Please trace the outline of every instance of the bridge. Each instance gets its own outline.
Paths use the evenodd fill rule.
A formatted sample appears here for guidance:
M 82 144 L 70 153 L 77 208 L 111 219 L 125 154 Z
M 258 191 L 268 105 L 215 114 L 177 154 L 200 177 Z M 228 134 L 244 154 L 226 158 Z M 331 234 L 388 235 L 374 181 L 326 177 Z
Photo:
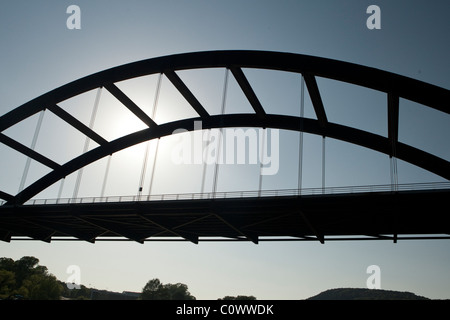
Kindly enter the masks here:
M 106 70 L 69 83 L 34 99 L 0 117 L 0 143 L 26 157 L 27 161 L 17 194 L 0 190 L 0 236 L 3 241 L 22 240 L 59 241 L 135 241 L 141 243 L 148 241 L 241 241 L 302 241 L 371 240 L 450 239 L 446 205 L 450 190 L 450 162 L 443 158 L 399 141 L 399 99 L 405 99 L 449 115 L 450 90 L 385 71 L 341 61 L 289 53 L 254 51 L 214 51 L 172 55 L 140 61 Z M 262 190 L 263 168 L 261 163 L 258 190 L 222 192 L 217 191 L 218 162 L 213 165 L 212 192 L 205 191 L 205 169 L 199 193 L 154 194 L 151 187 L 155 169 L 154 160 L 148 195 L 142 192 L 151 151 L 149 142 L 156 141 L 155 160 L 160 141 L 181 129 L 185 132 L 224 130 L 228 128 L 257 128 L 265 132 L 261 137 L 268 138 L 267 130 L 284 130 L 299 133 L 301 145 L 303 133 L 320 136 L 323 142 L 322 173 L 322 188 L 304 188 L 301 184 L 301 156 L 299 160 L 299 189 Z M 317 80 L 318 77 L 349 83 L 381 92 L 386 95 L 387 134 L 381 135 L 329 121 Z M 391 184 L 376 185 L 329 187 L 325 185 L 325 141 L 331 138 L 387 155 L 391 160 Z M 300 104 L 300 116 L 269 113 L 261 102 L 245 73 L 245 69 L 273 70 L 297 74 L 301 81 L 302 100 Z M 85 140 L 83 152 L 65 162 L 58 162 L 35 150 L 44 117 L 47 111 L 83 136 Z M 131 196 L 104 196 L 111 158 L 115 153 L 147 142 L 137 193 Z M 109 140 L 94 129 L 101 91 L 107 91 L 145 127 Z M 178 74 L 183 71 L 195 69 L 224 69 L 224 81 L 221 113 L 211 114 Z M 195 116 L 164 122 L 155 120 L 162 77 L 168 80 L 189 105 Z M 152 112 L 147 112 L 120 88 L 119 82 L 156 74 L 158 81 Z M 78 192 L 84 169 L 102 159 L 108 159 L 100 195 L 79 198 Z M 441 177 L 445 182 L 431 183 L 397 184 L 396 159 L 404 161 Z M 65 110 L 60 104 L 88 92 L 96 92 L 96 98 L 88 125 Z M 225 113 L 226 92 L 229 77 L 233 77 L 253 110 L 246 113 Z M 26 145 L 3 132 L 33 116 L 39 116 L 31 145 Z M 74 173 L 77 177 L 72 198 L 61 197 L 64 179 Z M 26 182 L 31 161 L 45 167 L 44 173 L 27 186 Z M 60 182 L 59 194 L 53 199 L 40 199 L 35 197 Z M 308 93 L 315 115 L 315 119 L 304 117 L 305 88 Z M 9 171 L 10 163 L 0 169 Z

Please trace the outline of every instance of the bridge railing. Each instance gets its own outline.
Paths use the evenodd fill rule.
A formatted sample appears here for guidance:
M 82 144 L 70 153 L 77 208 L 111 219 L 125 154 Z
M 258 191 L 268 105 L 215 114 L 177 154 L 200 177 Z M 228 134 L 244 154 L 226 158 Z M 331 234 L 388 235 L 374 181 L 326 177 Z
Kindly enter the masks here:
M 450 189 L 450 182 L 435 182 L 433 183 L 416 183 L 412 184 L 384 185 L 346 186 L 318 188 L 289 189 L 271 190 L 245 191 L 233 191 L 201 193 L 165 194 L 153 195 L 142 195 L 118 196 L 70 198 L 48 199 L 32 199 L 24 203 L 24 205 L 41 205 L 64 204 L 99 203 L 110 203 L 125 202 L 148 201 L 181 200 L 213 199 L 236 198 L 267 197 L 294 196 L 324 195 L 341 194 L 388 192 L 411 191 L 420 191 L 431 190 Z M 1 200 L 0 205 L 2 205 L 6 202 Z

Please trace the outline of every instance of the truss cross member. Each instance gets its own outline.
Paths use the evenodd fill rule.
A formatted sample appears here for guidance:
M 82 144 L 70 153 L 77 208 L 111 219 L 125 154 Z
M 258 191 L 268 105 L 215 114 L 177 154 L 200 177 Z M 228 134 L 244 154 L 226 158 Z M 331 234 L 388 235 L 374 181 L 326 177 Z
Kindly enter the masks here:
M 399 116 L 399 96 L 389 93 L 388 96 L 388 135 L 391 145 L 392 152 L 392 156 L 396 156 L 394 151 L 398 140 Z
M 105 88 L 115 97 L 126 107 L 133 113 L 143 122 L 148 126 L 151 127 L 155 127 L 158 125 L 140 108 L 127 96 L 116 86 L 112 83 L 105 85 Z
M 61 166 L 60 165 L 50 159 L 35 151 L 31 149 L 1 133 L 0 134 L 0 142 L 17 151 L 48 167 L 52 169 L 57 169 Z
M 57 116 L 82 133 L 100 145 L 104 145 L 109 142 L 94 131 L 74 117 L 57 105 L 54 105 L 47 108 Z
M 6 242 L 8 242 L 8 244 L 11 240 L 11 232 L 9 231 L 5 231 L 1 230 L 0 233 L 0 240 Z
M 189 103 L 199 115 L 200 117 L 204 118 L 209 116 L 208 112 L 207 112 L 201 104 L 188 88 L 177 74 L 172 70 L 167 70 L 163 72 L 166 76 L 183 96 Z
M 7 200 L 5 201 L 10 201 L 14 200 L 14 196 L 11 195 L 2 191 L 0 191 L 0 199 Z
M 328 122 L 326 114 L 323 103 L 317 83 L 314 75 L 307 73 L 303 75 L 313 106 L 318 120 L 321 128 L 325 128 Z
M 122 226 L 122 229 L 118 224 L 120 223 L 117 223 L 96 219 L 84 217 L 79 217 L 81 216 L 77 215 L 77 218 L 86 222 L 92 225 L 105 230 L 135 241 L 141 244 L 143 244 L 146 237 L 142 235 L 132 231 L 128 230 L 125 230 Z
M 98 235 L 89 235 L 61 225 L 56 223 L 54 223 L 47 221 L 43 222 L 34 220 L 35 219 L 27 219 L 25 220 L 43 229 L 47 229 L 53 232 L 57 232 L 65 234 L 91 243 L 95 243 L 95 239 Z
M 259 244 L 257 243 L 259 242 L 258 235 L 248 231 L 243 231 L 241 228 L 237 227 L 231 223 L 221 215 L 217 213 L 213 214 L 220 220 L 228 226 L 237 232 L 244 236 L 249 240 L 255 244 Z
M 325 242 L 324 235 L 318 232 L 319 231 L 315 228 L 307 217 L 306 214 L 299 210 L 300 215 L 304 221 L 310 229 L 316 236 L 316 237 L 323 245 Z
M 258 116 L 258 117 L 263 118 L 265 117 L 266 113 L 255 93 L 253 89 L 245 76 L 241 68 L 237 67 L 231 67 L 230 69 L 233 75 L 244 93 L 254 110 Z
M 139 216 L 145 220 L 155 225 L 164 230 L 176 235 L 189 241 L 197 245 L 199 241 L 198 236 L 187 233 L 180 230 L 173 230 L 175 229 L 164 225 L 159 221 L 156 221 L 157 219 L 153 217 L 149 218 L 141 213 L 139 213 Z

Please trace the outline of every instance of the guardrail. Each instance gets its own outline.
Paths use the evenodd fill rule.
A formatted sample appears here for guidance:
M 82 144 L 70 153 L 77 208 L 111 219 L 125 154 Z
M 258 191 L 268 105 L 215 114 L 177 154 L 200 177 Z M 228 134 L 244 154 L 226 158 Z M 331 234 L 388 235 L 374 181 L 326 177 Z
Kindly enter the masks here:
M 269 197 L 290 196 L 324 195 L 337 194 L 369 193 L 382 192 L 417 191 L 450 189 L 450 182 L 438 182 L 436 183 L 416 183 L 412 184 L 384 185 L 348 186 L 317 188 L 289 189 L 271 190 L 247 191 L 230 191 L 224 192 L 169 194 L 151 195 L 116 196 L 98 197 L 69 198 L 51 199 L 32 199 L 24 203 L 24 205 L 44 205 L 59 204 L 102 203 L 125 202 L 148 201 L 175 200 L 218 199 L 231 198 Z M 4 205 L 5 201 L 1 201 L 0 205 Z

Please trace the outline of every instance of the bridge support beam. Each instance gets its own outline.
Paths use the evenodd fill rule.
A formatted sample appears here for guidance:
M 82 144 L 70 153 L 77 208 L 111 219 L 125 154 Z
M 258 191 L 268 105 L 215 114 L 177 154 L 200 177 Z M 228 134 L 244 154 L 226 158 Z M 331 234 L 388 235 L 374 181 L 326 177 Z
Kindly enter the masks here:
M 202 199 L 182 200 L 162 200 L 135 202 L 105 202 L 11 206 L 7 205 L 0 206 L 0 239 L 7 242 L 13 240 L 39 240 L 49 242 L 55 240 L 78 240 L 115 241 L 122 237 L 142 243 L 149 240 L 187 240 L 197 244 L 201 240 L 225 241 L 220 239 L 211 239 L 217 237 L 257 243 L 262 241 L 281 240 L 305 241 L 360 240 L 383 240 L 394 241 L 408 239 L 450 239 L 441 235 L 449 232 L 446 206 L 450 193 L 446 183 L 447 189 L 415 191 L 411 190 L 372 192 L 305 195 L 301 197 L 294 196 Z M 411 237 L 407 235 L 426 235 L 419 237 Z M 289 239 L 274 239 L 278 237 L 289 237 Z M 427 212 L 426 220 L 422 212 Z
M 149 127 L 155 127 L 158 125 L 139 107 L 127 96 L 116 86 L 112 83 L 105 85 L 105 88 L 118 100 L 133 113 L 143 122 Z
M 397 163 L 396 159 L 397 159 L 398 130 L 399 126 L 399 96 L 388 92 L 388 137 L 390 144 L 390 149 L 391 171 L 391 182 L 392 186 L 396 191 L 398 182 Z M 396 242 L 396 240 L 393 241 Z
M 324 106 L 316 80 L 315 76 L 311 74 L 305 73 L 303 75 L 313 106 L 318 120 L 321 128 L 325 128 L 328 122 Z
M 185 84 L 177 74 L 172 70 L 165 70 L 164 73 L 166 76 L 176 88 L 183 96 L 189 103 L 192 107 L 198 114 L 200 117 L 204 118 L 209 116 L 209 114 Z
M 399 117 L 399 96 L 389 93 L 388 96 L 388 136 L 391 144 L 391 148 L 394 150 L 396 144 L 398 140 Z M 391 155 L 395 156 L 395 154 Z
M 116 234 L 123 237 L 133 240 L 143 245 L 145 239 L 148 236 L 141 235 L 135 232 L 126 229 L 120 226 L 122 223 L 116 223 L 108 221 L 102 221 L 98 219 L 89 218 L 77 216 L 77 218 L 85 222 L 102 229 Z
M 318 232 L 319 231 L 315 228 L 307 217 L 305 213 L 304 213 L 299 209 L 298 211 L 303 220 L 309 228 L 315 235 L 318 240 L 323 244 L 325 243 L 324 235 Z
M 174 228 L 169 227 L 165 226 L 165 223 L 160 222 L 162 221 L 157 221 L 158 219 L 154 217 L 149 218 L 140 213 L 139 216 L 143 219 L 163 229 L 168 232 L 185 239 L 195 244 L 198 244 L 198 236 L 194 235 L 178 230 L 174 230 Z
M 17 151 L 46 166 L 52 169 L 57 169 L 61 166 L 59 164 L 37 152 L 31 149 L 1 133 L 0 134 L 0 142 Z
M 247 98 L 258 117 L 263 118 L 267 115 L 261 104 L 250 84 L 244 74 L 241 68 L 237 67 L 230 67 L 230 69 L 237 82 Z
M 3 230 L 1 230 L 0 233 L 0 240 L 6 242 L 8 242 L 8 244 L 11 240 L 11 232 Z
M 104 145 L 108 143 L 108 141 L 102 137 L 90 128 L 71 115 L 56 104 L 48 107 L 48 111 L 49 110 L 61 119 L 89 138 L 95 142 L 100 145 Z
M 257 235 L 253 233 L 248 231 L 244 231 L 240 228 L 235 226 L 222 216 L 222 215 L 215 213 L 214 215 L 220 220 L 235 231 L 239 233 L 243 236 L 247 238 L 247 239 L 255 244 L 258 244 L 259 240 Z
M 28 231 L 20 231 L 16 228 L 8 226 L 9 232 L 11 233 L 6 235 L 6 240 L 1 239 L 4 241 L 10 242 L 11 238 L 11 234 L 19 235 L 32 238 L 32 239 L 42 241 L 47 243 L 51 243 L 52 237 L 55 233 L 55 231 L 51 230 L 50 231 L 44 230 L 40 230 L 39 232 L 27 230 Z
M 46 229 L 51 231 L 55 231 L 59 233 L 65 234 L 68 236 L 72 236 L 78 239 L 86 241 L 90 243 L 95 243 L 95 238 L 101 234 L 87 234 L 75 231 L 76 230 L 65 227 L 60 224 L 47 221 L 43 222 L 44 221 L 37 221 L 34 219 L 28 219 L 30 218 L 26 219 L 29 223 L 33 224 L 43 229 Z
M 23 218 L 18 217 L 14 219 L 8 219 L 8 221 L 2 221 L 0 231 L 0 240 L 7 242 L 11 241 L 13 235 L 18 236 L 22 236 L 31 238 L 35 240 L 44 241 L 42 242 L 50 243 L 53 235 L 55 234 L 55 230 L 49 230 L 46 228 L 39 228 L 39 230 L 30 226 L 30 222 Z
M 7 193 L 0 191 L 0 199 L 2 199 L 8 201 L 14 200 L 14 196 L 11 195 Z

